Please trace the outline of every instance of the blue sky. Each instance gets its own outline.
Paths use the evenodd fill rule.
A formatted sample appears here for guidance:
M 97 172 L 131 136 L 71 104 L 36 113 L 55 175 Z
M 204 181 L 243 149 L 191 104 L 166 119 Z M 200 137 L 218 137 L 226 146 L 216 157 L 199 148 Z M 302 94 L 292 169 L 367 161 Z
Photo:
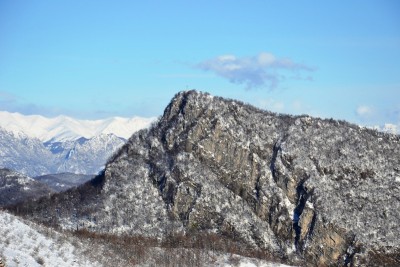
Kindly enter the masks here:
M 116 116 L 159 116 L 174 94 L 179 91 L 192 88 L 220 96 L 237 99 L 272 111 L 294 114 L 309 114 L 322 117 L 341 119 L 365 125 L 400 124 L 400 2 L 396 0 L 356 1 L 137 1 L 24 1 L 0 0 L 0 110 L 51 116 L 62 114 L 89 119 Z

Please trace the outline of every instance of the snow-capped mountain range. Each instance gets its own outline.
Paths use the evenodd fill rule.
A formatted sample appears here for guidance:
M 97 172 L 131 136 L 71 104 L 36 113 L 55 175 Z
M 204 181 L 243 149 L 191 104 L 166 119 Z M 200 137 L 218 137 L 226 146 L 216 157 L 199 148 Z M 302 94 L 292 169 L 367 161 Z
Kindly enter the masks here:
M 102 120 L 79 120 L 64 116 L 49 118 L 37 115 L 26 116 L 18 113 L 11 113 L 0 110 L 0 167 L 12 169 L 32 177 L 47 174 L 67 172 L 83 174 L 96 174 L 102 169 L 107 160 L 135 131 L 148 127 L 156 118 L 142 118 L 138 117 L 128 118 L 115 117 Z
M 62 115 L 54 118 L 49 118 L 38 115 L 23 115 L 19 113 L 12 113 L 5 111 L 0 111 L 0 126 L 8 131 L 18 134 L 22 132 L 26 134 L 28 137 L 37 138 L 43 142 L 52 140 L 55 141 L 74 141 L 79 138 L 83 137 L 87 139 L 103 134 L 112 134 L 127 139 L 135 132 L 141 129 L 148 127 L 156 118 L 152 117 L 151 118 L 135 117 L 129 118 L 115 117 L 99 120 L 82 120 L 76 119 Z

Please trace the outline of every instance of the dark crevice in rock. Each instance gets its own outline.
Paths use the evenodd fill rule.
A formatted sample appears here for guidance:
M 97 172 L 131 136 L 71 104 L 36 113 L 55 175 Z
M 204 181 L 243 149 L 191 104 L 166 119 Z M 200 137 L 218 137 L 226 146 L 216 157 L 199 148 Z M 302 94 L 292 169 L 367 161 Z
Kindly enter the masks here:
M 201 185 L 197 184 L 196 183 L 195 190 L 195 195 L 194 195 L 191 203 L 186 213 L 181 214 L 181 220 L 183 224 L 185 227 L 188 226 L 189 222 L 189 217 L 195 205 L 198 198 L 200 197 L 202 188 L 201 189 Z
M 187 96 L 183 97 L 179 107 L 179 112 L 183 115 L 185 115 L 185 107 L 187 103 L 187 97 L 185 97 Z
M 166 187 L 165 188 L 162 193 L 162 195 L 164 202 L 168 205 L 166 206 L 173 205 L 174 205 L 174 200 L 176 193 L 176 188 L 174 184 L 172 183 L 167 183 Z
M 260 193 L 261 189 L 260 180 L 260 176 L 258 176 L 257 179 L 255 186 L 255 193 L 258 204 L 260 201 Z
M 262 191 L 261 193 L 262 188 L 260 178 L 261 180 L 261 172 L 260 165 L 258 165 L 257 168 L 258 175 L 257 175 L 254 187 L 255 197 L 255 205 L 254 209 L 258 215 L 258 212 L 260 205 L 261 207 L 260 201 L 261 203 L 261 199 Z
M 167 178 L 166 175 L 164 175 L 160 176 L 157 180 L 157 184 L 159 191 L 163 192 L 166 185 Z
M 168 207 L 172 205 L 173 207 L 174 203 L 174 199 L 176 194 L 176 187 L 174 183 L 172 182 L 167 181 L 167 179 L 165 175 L 163 176 L 161 176 L 162 185 L 159 185 L 159 190 L 161 194 L 162 198 L 167 206 Z
M 158 166 L 157 165 L 155 160 L 150 160 L 146 163 L 149 165 L 150 171 L 150 175 L 153 185 L 156 186 L 159 191 L 162 198 L 167 206 L 173 205 L 174 203 L 174 197 L 176 193 L 176 182 L 172 179 L 168 179 L 168 177 L 166 174 L 165 170 L 163 170 Z M 166 158 L 166 163 L 170 164 L 172 159 L 168 158 L 167 160 Z
M 355 254 L 360 252 L 360 247 L 356 245 L 356 239 L 354 234 L 349 245 L 344 256 L 344 266 L 353 266 L 353 262 Z
M 301 230 L 301 226 L 299 225 L 299 221 L 302 214 L 309 195 L 307 192 L 307 190 L 304 186 L 304 184 L 307 179 L 302 179 L 304 180 L 301 180 L 296 189 L 298 198 L 297 203 L 297 205 L 294 210 L 293 215 L 293 228 L 295 232 L 295 238 L 294 243 L 297 251 L 301 250 L 300 242 Z
M 276 161 L 278 154 L 278 153 L 281 148 L 281 141 L 280 139 L 274 144 L 273 151 L 270 164 L 270 170 L 273 178 L 275 182 L 277 182 L 277 178 Z
M 307 234 L 307 239 L 312 239 L 315 226 L 317 219 L 317 214 L 314 210 L 314 212 L 309 228 Z

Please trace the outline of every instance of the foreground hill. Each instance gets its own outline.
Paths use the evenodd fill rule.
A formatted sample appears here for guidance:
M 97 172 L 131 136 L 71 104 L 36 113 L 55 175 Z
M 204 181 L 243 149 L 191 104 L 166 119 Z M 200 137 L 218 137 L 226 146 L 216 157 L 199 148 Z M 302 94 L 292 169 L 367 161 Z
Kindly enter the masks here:
M 91 231 L 165 238 L 172 233 L 180 232 L 188 234 L 203 232 L 213 232 L 262 250 L 267 251 L 285 261 L 301 261 L 307 265 L 330 266 L 360 264 L 372 266 L 398 266 L 400 253 L 400 213 L 400 136 L 379 133 L 340 121 L 319 119 L 305 116 L 276 115 L 232 100 L 228 100 L 193 91 L 178 93 L 166 109 L 162 118 L 152 128 L 135 133 L 106 166 L 105 172 L 83 186 L 35 203 L 29 203 L 18 207 L 19 212 L 39 221 L 67 228 L 85 227 Z
M 0 258 L 6 266 L 27 266 L 31 267 L 48 266 L 68 266 L 72 267 L 85 266 L 102 266 L 93 258 L 89 258 L 87 252 L 79 240 L 75 239 L 73 243 L 67 240 L 65 236 L 54 231 L 45 230 L 44 228 L 34 224 L 30 224 L 25 222 L 19 218 L 2 211 L 0 211 Z
M 174 249 L 157 246 L 142 239 L 120 239 L 110 236 L 106 238 L 100 238 L 95 236 L 87 237 L 81 233 L 77 235 L 67 232 L 61 232 L 41 226 L 4 212 L 0 210 L 0 257 L 0 261 L 9 267 L 20 266 L 38 267 L 42 266 L 53 267 L 66 266 L 70 267 L 79 266 L 97 266 L 154 266 L 167 267 L 180 266 L 207 267 L 211 266 L 220 267 L 240 266 L 253 267 L 290 267 L 290 266 L 237 255 L 229 253 L 218 253 L 204 249 Z

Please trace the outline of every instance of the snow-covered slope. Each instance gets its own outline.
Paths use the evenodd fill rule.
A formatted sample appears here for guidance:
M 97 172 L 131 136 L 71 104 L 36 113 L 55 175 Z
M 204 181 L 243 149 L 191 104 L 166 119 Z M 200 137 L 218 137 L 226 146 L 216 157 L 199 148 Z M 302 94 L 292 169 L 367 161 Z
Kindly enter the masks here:
M 52 236 L 45 235 L 39 231 L 40 226 L 32 224 L 28 225 L 19 218 L 2 211 L 0 211 L 0 257 L 5 263 L 7 267 L 20 266 L 28 266 L 32 267 L 41 266 L 53 266 L 57 267 L 62 266 L 103 266 L 92 259 L 88 259 L 84 252 L 86 251 L 76 239 L 73 244 L 67 240 L 59 233 L 52 231 Z
M 173 266 L 196 266 L 203 267 L 207 266 L 224 267 L 291 267 L 283 264 L 268 262 L 268 261 L 231 254 L 221 253 L 204 250 L 177 249 L 154 247 L 142 247 L 138 250 L 129 250 L 129 248 L 116 246 L 113 242 L 99 239 L 94 240 L 74 236 L 67 232 L 61 233 L 49 228 L 27 221 L 0 210 L 0 259 L 5 263 L 7 267 L 25 266 L 34 267 L 45 266 L 49 267 L 80 266 L 94 266 L 98 267 L 103 266 L 158 266 L 162 267 Z M 117 240 L 116 236 L 113 240 Z
M 44 142 L 51 140 L 56 141 L 60 141 L 75 140 L 81 137 L 84 137 L 88 139 L 101 134 L 114 134 L 117 136 L 127 139 L 135 132 L 150 125 L 157 118 L 146 118 L 138 117 L 128 118 L 116 117 L 100 120 L 80 120 L 65 116 L 60 116 L 53 118 L 49 118 L 38 115 L 24 115 L 17 113 L 12 113 L 4 111 L 0 111 L 0 126 L 12 132 L 17 134 L 21 132 L 25 133 L 27 136 L 37 138 Z

